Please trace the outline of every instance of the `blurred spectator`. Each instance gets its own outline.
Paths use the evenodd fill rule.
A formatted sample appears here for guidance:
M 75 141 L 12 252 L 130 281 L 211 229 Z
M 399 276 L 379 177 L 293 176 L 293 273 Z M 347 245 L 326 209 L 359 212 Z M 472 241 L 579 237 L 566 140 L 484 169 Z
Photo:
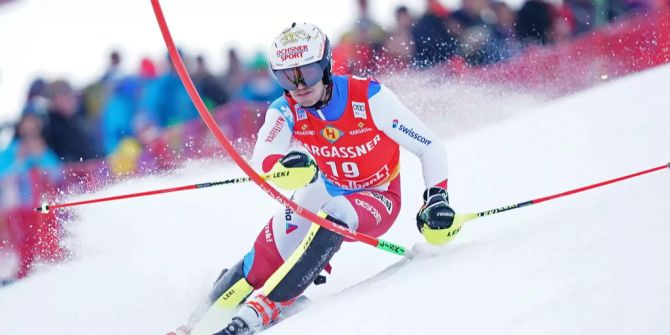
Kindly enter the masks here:
M 496 34 L 495 25 L 497 22 L 497 18 L 490 4 L 489 0 L 462 0 L 462 7 L 452 14 L 448 23 L 450 30 L 458 36 L 459 42 L 459 52 L 464 59 L 470 64 L 475 65 L 489 64 L 504 59 L 505 48 L 503 38 Z
M 558 43 L 562 41 L 568 40 L 572 38 L 574 34 L 575 28 L 575 22 L 573 14 L 570 8 L 564 3 L 560 5 L 554 6 L 554 16 L 552 30 L 552 39 L 554 43 Z
M 9 174 L 18 174 L 23 173 L 34 167 L 41 168 L 50 168 L 59 166 L 59 160 L 55 153 L 49 149 L 43 136 L 43 121 L 40 115 L 33 113 L 25 113 L 20 119 L 16 127 L 17 138 L 10 145 L 0 156 L 0 177 Z
M 121 79 L 122 74 L 121 69 L 121 57 L 119 51 L 113 50 L 109 55 L 109 62 L 106 70 L 102 77 L 101 76 L 100 82 L 106 83 L 109 82 L 115 82 Z
M 574 22 L 574 28 L 573 32 L 575 36 L 579 35 L 595 28 L 595 8 L 591 0 L 565 0 L 565 5 L 569 8 L 573 18 Z
M 70 162 L 90 159 L 100 156 L 98 145 L 92 138 L 80 121 L 76 114 L 77 110 L 78 100 L 73 90 L 68 82 L 64 80 L 57 80 L 49 84 L 48 91 L 50 101 L 50 105 L 47 115 L 47 121 L 45 129 L 45 137 L 48 145 L 64 162 Z
M 369 4 L 367 0 L 357 0 L 359 12 L 358 20 L 356 21 L 354 30 L 360 34 L 359 38 L 359 42 L 373 44 L 373 48 L 378 48 L 383 44 L 386 34 L 379 24 L 378 24 L 369 16 Z
M 412 28 L 414 21 L 406 6 L 398 6 L 395 11 L 396 25 L 396 29 L 390 33 L 384 44 L 384 50 L 391 67 L 400 69 L 405 68 L 411 65 L 413 56 L 415 52 L 415 47 L 412 38 Z
M 148 122 L 160 129 L 183 123 L 198 118 L 198 114 L 172 63 L 169 60 L 169 55 L 165 57 L 168 61 L 168 71 L 148 83 L 143 94 L 140 103 L 140 107 L 149 115 Z M 185 62 L 188 63 L 188 57 L 180 50 L 178 50 Z
M 4 151 L 0 152 L 0 179 L 4 181 L 0 191 L 3 207 L 11 204 L 34 205 L 32 191 L 34 187 L 29 172 L 33 169 L 39 169 L 44 172 L 50 181 L 55 182 L 60 180 L 59 170 L 60 162 L 55 153 L 49 149 L 43 136 L 43 117 L 34 113 L 27 113 L 22 115 L 16 127 L 17 137 Z
M 414 64 L 420 68 L 434 66 L 444 61 L 453 56 L 456 52 L 456 39 L 449 32 L 446 25 L 446 18 L 450 12 L 445 8 L 436 0 L 427 0 L 428 4 L 428 8 L 426 12 L 417 22 L 412 32 L 415 49 Z
M 47 83 L 44 79 L 40 78 L 35 78 L 31 83 L 28 93 L 25 105 L 23 109 L 23 113 L 36 113 L 41 115 L 45 115 L 48 105 L 47 93 L 46 91 L 47 87 Z
M 516 32 L 516 25 L 517 15 L 515 11 L 510 8 L 508 4 L 502 1 L 494 1 L 491 5 L 495 15 L 494 32 L 501 44 L 501 48 L 499 50 L 501 58 L 506 59 L 519 55 L 523 50 L 523 46 L 519 41 Z
M 79 107 L 78 114 L 83 116 L 83 125 L 96 142 L 102 142 L 101 136 L 100 121 L 101 115 L 103 108 L 110 96 L 114 91 L 115 86 L 121 79 L 123 75 L 121 68 L 121 56 L 118 51 L 114 50 L 108 55 L 108 63 L 104 73 L 98 80 L 85 87 L 82 92 L 81 101 Z
M 108 164 L 111 172 L 116 175 L 124 175 L 132 174 L 138 171 L 138 163 L 139 165 L 142 151 L 142 145 L 138 140 L 132 137 L 124 137 L 119 142 L 114 152 L 110 153 L 107 159 Z
M 246 77 L 246 72 L 243 64 L 235 48 L 230 48 L 227 52 L 228 64 L 226 71 L 220 78 L 221 85 L 229 99 L 232 100 L 239 98 L 241 86 L 243 85 Z
M 496 19 L 495 24 L 495 29 L 499 35 L 506 39 L 517 39 L 515 28 L 516 20 L 516 12 L 510 8 L 506 2 L 500 1 L 496 1 L 491 4 L 491 8 L 493 9 Z
M 250 75 L 244 83 L 241 89 L 241 97 L 246 100 L 252 102 L 270 102 L 281 96 L 284 92 L 270 72 L 269 63 L 263 54 L 259 52 L 253 58 L 249 66 Z
M 108 155 L 115 151 L 120 141 L 125 137 L 134 136 L 133 121 L 137 111 L 138 102 L 142 88 L 142 84 L 140 78 L 133 76 L 127 76 L 117 84 L 113 93 L 108 100 L 103 109 L 101 120 L 101 124 L 104 154 Z
M 194 83 L 204 102 L 208 109 L 212 110 L 216 107 L 225 103 L 228 99 L 227 95 L 223 88 L 214 75 L 210 71 L 203 56 L 199 54 L 196 58 L 196 67 L 191 76 Z
M 155 65 L 152 60 L 146 57 L 144 57 L 140 60 L 140 64 L 139 73 L 140 77 L 147 80 L 149 79 L 153 79 L 157 77 L 157 71 Z
M 152 60 L 142 57 L 137 75 L 130 75 L 123 78 L 115 85 L 113 92 L 105 104 L 103 108 L 100 127 L 102 136 L 103 147 L 105 155 L 110 155 L 115 151 L 119 143 L 126 137 L 135 137 L 139 131 L 150 124 L 150 118 L 147 113 L 139 108 L 140 100 L 147 84 L 156 78 L 156 70 Z
M 535 44 L 546 45 L 553 42 L 552 34 L 552 28 L 554 20 L 554 12 L 552 6 L 543 0 L 527 0 L 522 6 L 518 12 L 517 23 L 517 33 L 521 41 L 526 44 Z
M 645 12 L 649 6 L 654 2 L 633 0 L 611 0 L 598 2 L 589 0 L 565 0 L 565 6 L 569 8 L 572 13 L 574 21 L 574 35 L 579 35 L 595 28 L 599 25 L 601 25 L 619 18 L 627 16 L 630 12 Z
M 386 38 L 386 33 L 369 15 L 368 0 L 357 0 L 359 15 L 351 30 L 343 34 L 337 46 L 334 46 L 333 53 L 336 74 L 346 72 L 361 75 L 369 75 L 377 71 L 377 60 L 382 53 L 382 48 Z

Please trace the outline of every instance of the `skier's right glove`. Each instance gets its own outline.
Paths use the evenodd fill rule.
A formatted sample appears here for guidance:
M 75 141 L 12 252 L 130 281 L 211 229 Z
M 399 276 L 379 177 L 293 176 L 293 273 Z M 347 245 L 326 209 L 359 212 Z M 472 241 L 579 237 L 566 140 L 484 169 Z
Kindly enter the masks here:
M 462 227 L 463 222 L 454 222 L 455 216 L 455 211 L 449 206 L 447 190 L 439 187 L 432 187 L 424 191 L 423 195 L 424 203 L 417 215 L 416 219 L 418 228 L 429 244 L 440 245 L 445 244 L 455 237 Z
M 279 187 L 285 190 L 294 190 L 302 188 L 315 181 L 318 176 L 318 167 L 312 158 L 307 154 L 297 151 L 291 151 L 282 157 L 273 167 L 270 171 L 270 181 Z

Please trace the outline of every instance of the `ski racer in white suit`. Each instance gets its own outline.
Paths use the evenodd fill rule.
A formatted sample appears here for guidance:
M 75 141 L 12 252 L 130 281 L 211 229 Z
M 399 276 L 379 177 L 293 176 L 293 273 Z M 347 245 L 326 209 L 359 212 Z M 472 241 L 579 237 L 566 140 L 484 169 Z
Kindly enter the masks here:
M 294 24 L 275 38 L 270 56 L 272 70 L 286 93 L 271 104 L 265 116 L 265 122 L 258 134 L 252 161 L 258 171 L 274 173 L 291 172 L 288 177 L 271 180 L 276 186 L 288 190 L 297 190 L 293 199 L 304 208 L 349 229 L 379 238 L 391 227 L 398 215 L 401 205 L 399 145 L 415 154 L 421 161 L 425 186 L 424 203 L 417 215 L 417 227 L 430 243 L 442 244 L 453 238 L 460 228 L 452 226 L 454 214 L 448 203 L 446 150 L 440 140 L 427 126 L 405 107 L 389 89 L 373 80 L 351 76 L 336 76 L 331 73 L 331 53 L 329 40 L 316 26 L 309 24 Z M 321 271 L 329 269 L 329 261 L 346 239 L 295 214 L 288 208 L 283 208 L 274 215 L 260 232 L 252 248 L 239 263 L 223 273 L 217 281 L 210 296 L 210 303 L 237 308 L 237 315 L 219 334 L 250 334 L 275 322 L 285 307 L 291 305 L 311 283 L 322 281 Z M 291 150 L 292 140 L 304 150 Z M 263 292 L 249 299 L 253 291 L 261 288 Z

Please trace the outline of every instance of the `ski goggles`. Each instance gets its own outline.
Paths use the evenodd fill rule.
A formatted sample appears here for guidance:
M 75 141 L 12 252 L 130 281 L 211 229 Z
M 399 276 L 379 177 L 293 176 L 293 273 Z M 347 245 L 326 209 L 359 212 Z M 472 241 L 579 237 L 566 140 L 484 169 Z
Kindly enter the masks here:
M 310 87 L 322 80 L 324 71 L 321 67 L 318 62 L 293 68 L 280 70 L 272 70 L 279 83 L 282 88 L 289 91 L 295 91 L 300 83 L 307 87 Z

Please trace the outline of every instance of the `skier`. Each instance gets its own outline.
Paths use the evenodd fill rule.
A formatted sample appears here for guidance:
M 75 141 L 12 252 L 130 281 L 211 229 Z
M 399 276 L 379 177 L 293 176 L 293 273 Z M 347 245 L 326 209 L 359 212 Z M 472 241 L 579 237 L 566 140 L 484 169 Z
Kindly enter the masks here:
M 253 152 L 252 165 L 266 173 L 289 172 L 288 177 L 271 180 L 275 185 L 286 190 L 297 190 L 293 199 L 303 207 L 341 226 L 376 237 L 385 233 L 397 218 L 401 204 L 399 161 L 399 145 L 420 157 L 426 189 L 423 194 L 424 203 L 416 217 L 417 227 L 430 243 L 443 244 L 459 231 L 457 226 L 452 227 L 454 212 L 448 203 L 446 150 L 438 137 L 398 100 L 389 89 L 373 80 L 351 76 L 336 76 L 331 73 L 331 47 L 328 37 L 315 25 L 294 23 L 277 37 L 271 47 L 270 62 L 274 75 L 286 93 L 270 105 Z M 288 207 L 274 215 L 260 232 L 251 251 L 239 262 L 221 274 L 210 295 L 210 303 L 239 309 L 228 326 L 217 334 L 249 334 L 269 326 L 281 316 L 282 310 L 294 303 L 310 284 L 323 278 L 320 274 L 323 270 L 329 271 L 329 262 L 346 239 L 293 213 Z M 290 150 L 292 139 L 299 143 L 304 151 Z M 251 294 L 260 287 L 265 291 L 250 298 Z

